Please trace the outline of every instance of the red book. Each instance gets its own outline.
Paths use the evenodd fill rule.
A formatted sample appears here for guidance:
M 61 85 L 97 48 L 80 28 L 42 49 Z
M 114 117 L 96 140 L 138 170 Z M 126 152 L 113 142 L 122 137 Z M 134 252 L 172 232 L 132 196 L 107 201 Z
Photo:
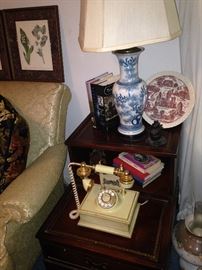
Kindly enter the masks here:
M 158 172 L 150 173 L 143 173 L 138 170 L 122 160 L 118 157 L 114 158 L 113 161 L 114 165 L 118 166 L 122 165 L 124 169 L 129 171 L 132 175 L 135 178 L 141 181 L 148 181 L 161 172 L 164 166 L 164 164 L 159 168 Z
M 146 181 L 141 181 L 137 179 L 135 179 L 135 183 L 138 184 L 144 188 L 145 187 L 151 183 L 157 178 L 161 175 L 161 172 L 158 173 L 153 177 L 150 179 Z
M 149 173 L 143 173 L 139 171 L 122 160 L 118 157 L 114 158 L 113 161 L 114 165 L 118 166 L 122 165 L 124 169 L 129 171 L 135 178 L 136 175 L 139 179 L 144 181 L 145 180 L 149 180 L 147 179 L 151 176 L 150 175 Z

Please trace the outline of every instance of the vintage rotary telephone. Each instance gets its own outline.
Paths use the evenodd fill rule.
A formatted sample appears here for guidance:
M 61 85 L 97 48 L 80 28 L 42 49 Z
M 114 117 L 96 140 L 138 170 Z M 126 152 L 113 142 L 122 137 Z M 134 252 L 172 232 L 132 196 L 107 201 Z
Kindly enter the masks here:
M 100 164 L 94 165 L 88 165 L 85 163 L 79 163 L 71 162 L 68 166 L 71 183 L 77 208 L 76 210 L 72 210 L 69 215 L 71 219 L 77 219 L 80 215 L 80 219 L 78 225 L 126 237 L 131 238 L 137 217 L 140 205 L 138 202 L 139 192 L 131 190 L 130 189 L 133 185 L 134 181 L 129 172 L 124 170 L 123 167 L 117 168 Z M 74 166 L 78 167 L 76 173 L 82 180 L 84 189 L 88 192 L 82 202 L 80 203 L 77 187 L 72 168 Z M 90 177 L 92 170 L 100 175 L 100 184 L 96 184 Z

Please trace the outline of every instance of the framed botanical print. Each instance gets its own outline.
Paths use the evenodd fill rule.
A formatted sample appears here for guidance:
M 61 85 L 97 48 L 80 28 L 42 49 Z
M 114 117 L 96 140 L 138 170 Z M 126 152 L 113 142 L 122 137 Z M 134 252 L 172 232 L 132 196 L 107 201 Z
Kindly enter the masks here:
M 61 43 L 59 22 L 58 7 L 56 6 L 41 6 L 43 7 L 20 8 L 3 10 L 3 15 L 6 34 L 11 65 L 12 76 L 13 80 L 43 81 L 49 81 L 64 82 L 64 76 Z
M 0 46 L 0 80 L 10 80 L 11 78 L 10 67 L 9 63 L 9 59 L 7 49 L 3 24 L 2 14 L 0 11 L 0 35 L 1 39 Z

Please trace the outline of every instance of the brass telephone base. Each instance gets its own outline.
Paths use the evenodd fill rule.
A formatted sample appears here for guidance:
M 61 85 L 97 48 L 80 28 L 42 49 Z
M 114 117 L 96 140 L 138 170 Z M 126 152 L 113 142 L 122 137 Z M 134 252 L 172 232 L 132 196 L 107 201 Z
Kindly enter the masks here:
M 100 191 L 100 185 L 94 184 L 90 192 L 87 193 L 82 203 L 79 211 L 80 215 L 80 219 L 77 225 L 81 226 L 113 234 L 128 238 L 131 238 L 134 228 L 139 210 L 140 205 L 138 202 L 139 192 L 130 190 L 127 190 L 122 199 L 119 193 L 120 198 L 117 203 L 113 208 L 109 209 L 104 209 L 99 206 L 96 200 Z

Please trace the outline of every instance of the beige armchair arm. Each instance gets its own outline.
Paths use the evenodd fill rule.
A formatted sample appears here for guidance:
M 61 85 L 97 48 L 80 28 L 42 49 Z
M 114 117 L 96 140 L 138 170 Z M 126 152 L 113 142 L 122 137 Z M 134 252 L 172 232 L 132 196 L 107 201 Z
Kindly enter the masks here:
M 12 182 L 0 196 L 0 269 L 5 270 L 14 268 L 11 266 L 12 262 L 6 248 L 5 241 L 7 233 L 7 224 L 13 221 L 16 226 L 14 227 L 19 229 L 18 223 L 19 224 L 27 223 L 42 207 L 47 200 L 52 191 L 56 185 L 63 171 L 64 163 L 66 156 L 67 147 L 63 144 L 58 144 L 45 150 L 42 155 L 38 158 L 19 176 Z
M 67 150 L 65 144 L 59 144 L 48 148 L 45 150 L 43 154 L 37 159 L 19 176 L 14 180 L 0 196 L 0 219 L 6 214 L 7 218 L 14 220 L 20 223 L 25 223 L 29 221 L 42 207 L 52 191 L 59 179 L 63 170 L 66 153 Z

